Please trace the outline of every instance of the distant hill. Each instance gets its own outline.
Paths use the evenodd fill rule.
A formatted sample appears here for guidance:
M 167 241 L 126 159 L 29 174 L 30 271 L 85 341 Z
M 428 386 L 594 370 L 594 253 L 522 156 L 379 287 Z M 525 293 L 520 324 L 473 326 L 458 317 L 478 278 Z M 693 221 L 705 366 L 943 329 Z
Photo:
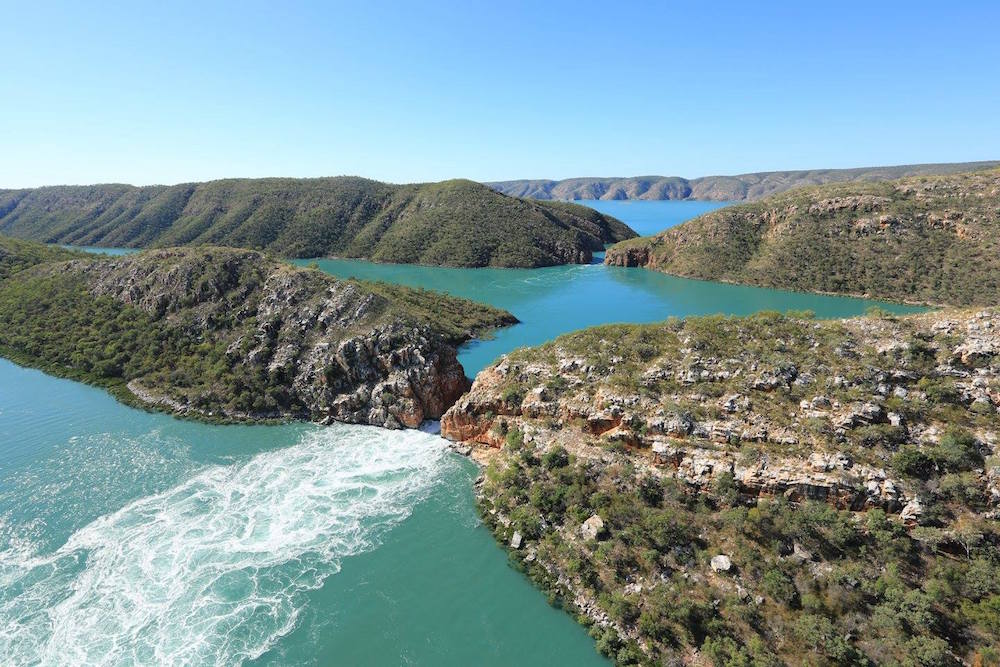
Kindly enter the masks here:
M 299 258 L 334 256 L 369 259 L 382 262 L 467 266 L 531 267 L 591 261 L 591 252 L 636 234 L 620 221 L 582 206 L 555 202 L 543 203 L 505 196 L 484 185 L 465 180 L 409 185 L 393 185 L 355 177 L 310 179 L 238 179 L 176 185 L 139 187 L 127 185 L 62 186 L 0 191 L 0 234 L 49 243 L 127 247 L 217 244 L 267 250 L 281 256 Z
M 680 276 L 807 291 L 856 294 L 895 300 L 958 305 L 1000 305 L 1000 169 L 942 176 L 923 176 L 876 183 L 842 183 L 798 189 L 755 202 L 718 209 L 658 234 L 617 244 L 607 250 L 606 264 L 643 266 Z
M 679 177 L 647 176 L 616 178 L 574 178 L 562 180 L 518 180 L 487 183 L 493 188 L 508 195 L 544 200 L 698 200 L 731 201 L 755 200 L 769 195 L 799 187 L 846 181 L 880 181 L 920 175 L 942 175 L 1000 166 L 1000 161 L 909 165 L 847 169 L 826 169 L 751 173 L 733 176 L 712 176 L 690 179 Z
M 8 237 L 0 236 L 0 281 L 20 271 L 42 263 L 62 261 L 86 256 L 85 253 L 65 249 L 53 246 L 48 246 Z

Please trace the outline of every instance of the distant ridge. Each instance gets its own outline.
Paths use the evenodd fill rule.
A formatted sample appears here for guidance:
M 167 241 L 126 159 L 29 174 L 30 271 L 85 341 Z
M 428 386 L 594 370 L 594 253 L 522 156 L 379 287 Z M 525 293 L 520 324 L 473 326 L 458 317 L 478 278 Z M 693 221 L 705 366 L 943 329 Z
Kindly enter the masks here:
M 826 169 L 760 172 L 729 176 L 710 176 L 691 179 L 680 177 L 648 176 L 624 177 L 583 177 L 560 180 L 519 180 L 486 183 L 501 193 L 519 197 L 546 200 L 691 200 L 734 201 L 753 200 L 802 186 L 851 181 L 881 181 L 921 175 L 943 175 L 990 168 L 1000 166 L 1000 161 L 981 161 L 977 162 L 924 164 L 842 169 Z
M 435 183 L 395 185 L 354 177 L 304 179 L 280 178 L 222 180 L 166 186 L 135 186 L 115 184 L 84 186 L 60 186 L 0 191 L 0 234 L 48 243 L 143 248 L 182 245 L 222 245 L 264 250 L 283 257 L 305 258 L 323 256 L 362 258 L 381 262 L 460 266 L 531 267 L 590 262 L 593 253 L 609 243 L 635 237 L 635 232 L 616 219 L 584 206 L 559 202 L 540 202 L 508 197 L 480 183 L 459 179 Z

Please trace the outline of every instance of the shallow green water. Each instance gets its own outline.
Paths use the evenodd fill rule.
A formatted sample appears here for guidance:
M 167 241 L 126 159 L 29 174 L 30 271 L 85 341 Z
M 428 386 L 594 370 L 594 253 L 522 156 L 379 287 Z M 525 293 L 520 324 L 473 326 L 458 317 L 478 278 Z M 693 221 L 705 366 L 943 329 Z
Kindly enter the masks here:
M 175 664 L 572 665 L 604 664 L 584 631 L 506 564 L 506 555 L 476 519 L 471 483 L 478 471 L 470 462 L 446 452 L 441 438 L 425 433 L 342 426 L 209 426 L 126 408 L 102 391 L 0 362 L 0 664 Z M 524 322 L 461 350 L 462 363 L 471 374 L 514 347 L 538 343 L 579 327 L 608 322 L 661 320 L 668 316 L 720 312 L 741 314 L 763 309 L 810 309 L 826 317 L 860 314 L 874 302 L 722 285 L 679 279 L 648 271 L 589 265 L 530 270 L 460 270 L 322 259 L 320 266 L 335 275 L 387 280 L 445 291 L 507 308 Z M 697 202 L 592 202 L 648 234 L 715 205 Z

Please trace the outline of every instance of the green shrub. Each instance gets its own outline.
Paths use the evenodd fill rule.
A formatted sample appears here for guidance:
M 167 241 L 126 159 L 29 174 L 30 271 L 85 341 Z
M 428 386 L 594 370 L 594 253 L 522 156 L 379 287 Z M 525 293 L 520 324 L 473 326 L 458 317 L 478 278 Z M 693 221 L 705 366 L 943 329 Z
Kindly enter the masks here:
M 664 497 L 664 490 L 661 482 L 658 478 L 651 475 L 646 475 L 639 481 L 638 488 L 638 494 L 640 499 L 647 505 L 654 507 L 658 506 L 662 501 Z
M 569 464 L 569 454 L 562 446 L 557 446 L 548 450 L 542 457 L 542 462 L 545 467 L 550 470 L 558 468 L 563 468 Z
M 517 428 L 512 428 L 506 432 L 505 441 L 507 448 L 513 451 L 518 451 L 524 448 L 524 439 L 522 431 Z
M 798 591 L 793 581 L 784 572 L 777 568 L 770 568 L 764 574 L 761 581 L 761 589 L 768 595 L 780 603 L 787 605 L 794 605 L 798 599 Z
M 969 470 L 982 465 L 983 459 L 978 449 L 978 444 L 975 438 L 967 431 L 953 427 L 947 430 L 933 450 L 932 456 L 937 464 L 944 470 L 948 472 L 960 472 Z
M 925 479 L 929 477 L 934 473 L 935 465 L 933 459 L 918 448 L 913 446 L 908 446 L 901 449 L 893 456 L 891 466 L 897 473 L 906 477 L 914 477 Z

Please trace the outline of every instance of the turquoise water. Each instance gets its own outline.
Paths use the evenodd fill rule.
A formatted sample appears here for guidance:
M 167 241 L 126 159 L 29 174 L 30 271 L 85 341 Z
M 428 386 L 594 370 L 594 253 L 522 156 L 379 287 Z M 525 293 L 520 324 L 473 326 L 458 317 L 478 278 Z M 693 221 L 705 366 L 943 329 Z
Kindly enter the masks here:
M 857 316 L 875 305 L 899 314 L 921 309 L 878 301 L 731 285 L 673 277 L 646 269 L 603 266 L 603 253 L 595 253 L 594 264 L 549 267 L 538 269 L 469 269 L 379 264 L 358 260 L 324 259 L 295 261 L 302 266 L 316 262 L 321 269 L 335 276 L 385 281 L 437 290 L 504 308 L 517 316 L 521 324 L 501 330 L 491 340 L 475 341 L 463 347 L 458 357 L 471 377 L 504 353 L 523 346 L 536 345 L 573 330 L 606 323 L 655 322 L 674 316 L 717 314 L 745 315 L 764 310 L 811 310 L 820 318 Z M 578 202 L 618 217 L 642 234 L 651 234 L 725 204 L 697 201 L 585 201 Z
M 97 246 L 85 246 L 63 245 L 61 247 L 72 250 L 79 250 L 96 254 L 101 254 L 113 256 L 120 256 L 132 254 L 140 251 L 140 249 L 132 248 L 105 247 Z
M 472 493 L 475 465 L 446 451 L 443 439 L 427 433 L 341 425 L 217 426 L 187 422 L 122 406 L 101 390 L 0 362 L 0 664 L 133 664 L 506 665 L 605 664 L 584 631 L 506 564 L 506 555 L 477 520 Z M 595 264 L 532 270 L 464 270 L 321 259 L 320 267 L 336 275 L 388 280 L 446 291 L 507 308 L 524 322 L 461 350 L 462 363 L 471 374 L 513 347 L 541 342 L 567 331 L 603 322 L 660 320 L 668 316 L 718 312 L 747 313 L 762 309 L 811 309 L 824 317 L 859 314 L 875 302 L 714 284 Z M 699 210 L 698 202 L 591 202 L 641 229 L 668 226 Z
M 215 426 L 186 422 L 125 407 L 100 390 L 0 361 L 0 557 L 0 664 L 234 664 L 421 664 L 426 665 L 603 664 L 585 633 L 570 617 L 554 609 L 506 561 L 506 556 L 477 520 L 472 497 L 473 463 L 447 452 L 441 438 L 417 431 L 395 432 L 356 426 Z
M 640 268 L 609 267 L 602 264 L 560 266 L 537 269 L 465 269 L 402 265 L 386 265 L 357 260 L 320 259 L 296 261 L 302 266 L 315 261 L 321 269 L 336 276 L 393 282 L 440 291 L 501 307 L 513 313 L 522 323 L 497 332 L 492 339 L 472 342 L 461 348 L 459 358 L 470 377 L 503 354 L 519 347 L 539 344 L 573 330 L 606 323 L 661 321 L 671 316 L 717 314 L 745 315 L 764 310 L 811 310 L 820 318 L 859 316 L 874 305 L 899 314 L 922 309 L 887 302 L 750 287 L 679 278 Z M 686 204 L 691 202 L 630 202 L 630 204 Z
M 580 200 L 573 203 L 585 205 L 604 213 L 615 217 L 625 222 L 641 236 L 651 235 L 704 213 L 729 205 L 731 202 L 689 201 L 601 200 Z
M 321 269 L 337 276 L 389 281 L 438 290 L 505 308 L 521 320 L 521 324 L 501 330 L 491 340 L 475 341 L 462 348 L 459 358 L 470 377 L 502 354 L 518 347 L 538 344 L 570 331 L 604 323 L 661 321 L 668 317 L 720 313 L 743 315 L 763 310 L 811 310 L 821 317 L 843 317 L 862 314 L 874 305 L 896 312 L 910 312 L 918 309 L 878 301 L 819 295 L 723 284 L 679 278 L 640 268 L 607 267 L 601 264 L 550 267 L 541 269 L 457 269 L 402 265 L 382 265 L 356 260 L 315 260 Z

